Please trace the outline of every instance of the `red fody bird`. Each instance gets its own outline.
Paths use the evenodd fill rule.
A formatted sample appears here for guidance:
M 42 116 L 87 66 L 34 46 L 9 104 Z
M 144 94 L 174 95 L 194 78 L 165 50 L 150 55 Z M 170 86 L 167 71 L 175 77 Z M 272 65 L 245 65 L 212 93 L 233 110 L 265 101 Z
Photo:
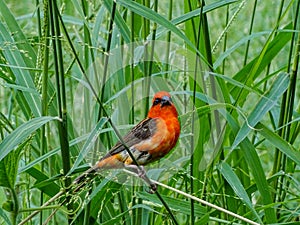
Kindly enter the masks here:
M 138 164 L 142 166 L 159 159 L 163 157 L 170 152 L 170 151 L 176 144 L 180 134 L 180 124 L 178 120 L 178 114 L 173 102 L 169 93 L 165 91 L 160 91 L 155 94 L 152 101 L 152 106 L 149 111 L 147 118 L 143 120 L 130 130 L 122 139 L 132 154 Z M 74 183 L 80 185 L 76 190 L 80 189 L 82 181 L 91 174 L 103 169 L 126 168 L 137 168 L 133 160 L 128 153 L 125 147 L 121 142 L 117 142 L 115 146 L 93 166 L 74 180 Z

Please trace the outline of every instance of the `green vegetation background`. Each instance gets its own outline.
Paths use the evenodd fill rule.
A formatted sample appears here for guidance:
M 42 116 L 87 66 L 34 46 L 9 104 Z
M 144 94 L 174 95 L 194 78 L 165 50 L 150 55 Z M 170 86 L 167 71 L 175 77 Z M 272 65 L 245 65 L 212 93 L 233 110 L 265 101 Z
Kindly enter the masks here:
M 300 38 L 299 0 L 260 1 L 256 0 L 175 1 L 171 0 L 157 1 L 140 0 L 66 1 L 8 1 L 0 0 L 0 215 L 0 224 L 209 224 L 300 224 L 300 194 L 299 75 Z M 69 187 L 72 191 L 72 180 L 105 153 L 118 139 L 116 134 L 123 134 L 146 115 L 153 93 L 159 90 L 170 91 L 179 112 L 182 129 L 179 142 L 173 152 L 158 162 L 146 167 L 150 178 L 165 185 L 159 185 L 157 194 L 147 194 L 148 187 L 137 178 L 122 171 L 108 171 L 100 174 L 78 193 L 65 192 Z M 226 209 L 236 214 L 230 215 Z

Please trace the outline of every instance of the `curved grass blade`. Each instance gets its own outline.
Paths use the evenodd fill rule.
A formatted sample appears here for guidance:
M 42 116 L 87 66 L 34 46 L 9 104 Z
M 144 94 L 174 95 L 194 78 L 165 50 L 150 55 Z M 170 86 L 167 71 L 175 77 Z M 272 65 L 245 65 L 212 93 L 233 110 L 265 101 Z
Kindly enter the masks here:
M 252 212 L 256 217 L 260 224 L 261 223 L 262 224 L 260 217 L 253 206 L 251 201 L 247 193 L 239 179 L 232 169 L 226 162 L 222 162 L 218 167 L 219 171 L 221 172 L 223 176 L 227 181 L 236 194 Z
M 35 168 L 29 168 L 31 169 L 27 170 L 27 173 L 35 179 L 36 179 L 36 181 L 32 187 L 33 188 L 39 188 L 37 189 L 44 191 L 42 192 L 46 194 L 51 197 L 52 197 L 57 194 L 60 190 L 60 186 L 53 181 L 57 178 L 55 177 L 53 177 L 49 178 L 46 174 Z
M 252 172 L 255 183 L 260 194 L 262 199 L 262 203 L 267 206 L 273 204 L 270 191 L 267 187 L 269 186 L 259 157 L 254 147 L 246 136 L 239 144 L 242 150 L 242 152 L 247 163 Z M 219 109 L 220 114 L 224 117 L 231 128 L 233 132 L 233 134 L 237 134 L 239 130 L 238 124 L 233 116 L 224 109 Z M 264 208 L 267 223 L 271 223 L 276 222 L 276 217 L 274 208 L 269 207 Z M 209 104 L 216 103 L 216 101 L 201 93 L 196 93 L 196 98 L 197 98 Z M 185 94 L 190 94 L 191 92 L 186 91 Z
M 47 123 L 53 120 L 58 120 L 58 117 L 52 117 L 47 116 L 43 117 L 34 118 L 31 120 L 26 122 L 18 127 L 3 139 L 3 140 L 0 144 L 0 161 L 8 154 L 15 149 L 18 145 L 22 143 L 34 132 L 42 126 Z
M 130 43 L 131 39 L 130 38 L 130 31 L 126 23 L 119 12 L 119 11 L 116 10 L 115 13 L 115 22 L 123 38 L 126 43 Z M 112 5 L 112 1 L 104 1 L 104 4 L 108 11 L 111 12 Z
M 237 42 L 229 48 L 223 53 L 219 55 L 219 56 L 214 63 L 214 65 L 213 65 L 215 70 L 221 66 L 225 59 L 226 59 L 235 51 L 243 45 L 244 45 L 249 41 L 253 40 L 257 38 L 260 38 L 265 35 L 271 33 L 267 31 L 264 31 L 260 32 L 254 33 L 248 36 L 242 38 Z M 237 79 L 232 79 L 235 80 Z
M 137 3 L 138 2 L 123 0 L 117 0 L 116 2 L 124 7 L 125 7 L 137 14 L 150 20 L 164 27 L 175 34 L 181 38 L 193 49 L 201 56 L 201 58 L 205 60 L 203 56 L 198 50 L 194 44 L 189 40 L 187 36 L 186 36 L 171 22 L 153 10 L 149 9 L 149 8 Z
M 19 145 L 17 149 L 15 151 L 11 151 L 8 155 L 5 156 L 3 160 L 0 161 L 0 175 L 1 173 L 0 180 L 0 186 L 5 187 L 10 189 L 14 189 L 17 178 L 18 168 L 21 152 L 23 148 L 27 143 L 29 141 L 25 141 L 22 145 Z
M 188 12 L 171 20 L 171 23 L 175 25 L 178 25 L 194 18 L 199 17 L 199 15 L 201 12 L 201 10 L 203 10 L 202 13 L 204 14 L 214 10 L 230 4 L 237 2 L 237 0 L 225 0 L 221 1 L 214 2 L 211 4 L 206 5 L 202 8 L 204 9 L 198 8 L 196 9 Z M 162 26 L 159 26 L 157 30 L 156 38 L 159 38 L 163 33 L 167 31 L 167 28 Z
M 16 18 L 11 12 L 3 0 L 0 0 L 0 11 L 2 15 L 1 19 L 5 21 L 9 31 L 10 31 L 10 34 L 13 34 L 13 38 L 18 49 L 22 49 L 23 52 L 27 52 L 23 56 L 23 58 L 25 62 L 28 67 L 33 68 L 35 67 L 36 54 L 34 49 L 30 43 L 29 43 L 28 39 L 18 24 Z
M 272 131 L 264 125 L 261 123 L 260 123 L 254 128 L 258 129 L 258 132 L 266 138 L 271 144 L 277 148 L 284 154 L 297 164 L 300 166 L 300 152 L 295 150 L 292 145 L 291 145 L 285 140 L 276 133 L 273 131 Z
M 164 199 L 169 206 L 169 207 L 175 211 L 178 211 L 186 215 L 191 215 L 190 207 L 190 203 L 188 201 L 180 199 L 176 199 L 172 197 L 164 196 L 163 197 Z M 147 193 L 143 192 L 139 192 L 138 191 L 137 196 L 143 199 L 152 203 L 153 204 L 154 203 L 158 205 L 162 206 L 161 202 L 160 201 L 157 197 L 158 196 Z M 207 209 L 204 207 L 200 205 L 195 205 L 195 215 L 201 217 L 205 214 L 207 213 Z
M 4 222 L 6 222 L 7 225 L 11 225 L 11 223 L 8 217 L 4 211 L 2 206 L 1 208 L 0 206 L 0 217 L 2 217 Z
M 19 173 L 25 172 L 31 168 L 47 159 L 48 159 L 53 156 L 59 153 L 61 149 L 62 148 L 58 147 L 54 149 L 50 151 L 49 151 L 41 156 L 35 159 L 29 163 L 20 168 L 18 172 Z M 88 134 L 86 134 L 84 135 L 74 139 L 69 142 L 70 146 L 71 147 L 75 146 L 79 143 L 82 142 L 88 138 Z
M 264 49 L 262 55 L 259 55 L 250 62 L 232 78 L 238 81 L 247 85 L 251 84 L 272 61 L 275 57 L 284 47 L 291 39 L 292 35 L 291 28 L 292 30 L 292 24 L 290 23 L 284 27 L 281 32 L 276 35 L 273 40 L 269 40 L 266 44 Z M 240 88 L 233 86 L 231 92 L 235 99 L 239 94 Z M 247 92 L 244 94 L 239 97 L 245 100 Z M 271 36 L 274 31 L 272 31 Z
M 239 143 L 246 138 L 249 133 L 258 122 L 261 121 L 265 114 L 269 111 L 276 105 L 278 100 L 281 96 L 287 89 L 289 84 L 289 78 L 287 74 L 285 73 L 280 73 L 277 78 L 274 82 L 270 90 L 262 97 L 248 117 L 237 134 L 233 144 L 232 145 L 231 149 L 232 149 L 236 148 Z
M 22 87 L 26 89 L 32 89 L 36 90 L 32 77 L 29 71 L 22 69 L 28 67 L 25 62 L 21 54 L 19 49 L 12 51 L 12 46 L 15 46 L 15 42 L 10 33 L 0 21 L 0 45 L 3 55 L 9 64 L 15 66 L 10 68 L 16 80 L 16 85 Z M 26 92 L 22 92 L 33 114 L 33 115 L 37 117 L 41 115 L 41 100 L 39 95 L 34 94 L 31 92 L 24 91 Z M 6 43 L 11 43 L 11 46 Z
M 253 145 L 246 136 L 239 144 L 241 148 L 241 152 L 253 174 L 254 181 L 260 194 L 262 202 L 265 206 L 271 206 L 273 202 L 270 189 L 268 188 L 269 186 L 262 164 L 254 146 Z M 267 223 L 275 223 L 277 220 L 275 212 L 275 209 L 271 207 L 265 207 L 264 209 Z M 239 127 L 237 123 L 233 117 L 229 114 L 227 114 L 226 117 L 227 121 L 231 128 L 234 134 L 238 133 L 239 129 Z
M 70 174 L 76 169 L 86 156 L 88 151 L 89 151 L 91 147 L 94 143 L 100 133 L 101 129 L 105 124 L 108 120 L 107 118 L 101 118 L 100 120 L 90 134 L 85 143 L 85 144 L 79 154 L 73 166 L 70 170 L 68 174 Z

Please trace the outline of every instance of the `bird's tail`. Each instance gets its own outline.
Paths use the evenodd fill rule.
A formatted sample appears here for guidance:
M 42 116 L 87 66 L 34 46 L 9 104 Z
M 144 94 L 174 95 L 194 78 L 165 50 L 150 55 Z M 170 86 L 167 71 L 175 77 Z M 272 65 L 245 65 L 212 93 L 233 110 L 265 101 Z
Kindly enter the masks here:
M 97 162 L 96 164 L 89 169 L 85 171 L 82 175 L 78 176 L 73 182 L 73 184 L 75 187 L 76 188 L 72 191 L 75 193 L 88 183 L 89 180 L 94 177 L 94 174 L 98 171 L 103 169 L 122 168 L 124 167 L 124 164 L 114 155 L 106 155 L 108 156 L 104 157 Z

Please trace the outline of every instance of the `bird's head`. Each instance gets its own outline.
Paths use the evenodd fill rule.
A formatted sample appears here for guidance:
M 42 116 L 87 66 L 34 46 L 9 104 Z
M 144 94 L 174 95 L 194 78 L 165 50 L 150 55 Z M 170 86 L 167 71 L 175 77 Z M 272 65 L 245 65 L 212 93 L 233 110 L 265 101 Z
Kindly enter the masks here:
M 170 105 L 169 106 L 173 105 L 173 103 L 171 97 L 169 93 L 165 91 L 159 91 L 161 92 L 157 92 L 154 96 L 152 102 L 152 106 L 160 105 L 161 108 L 165 106 L 166 106 Z
M 177 117 L 178 116 L 177 111 L 172 100 L 171 96 L 168 92 L 164 91 L 160 91 L 155 94 L 152 101 L 152 106 L 148 114 L 148 117 L 154 118 L 153 117 L 169 116 L 173 116 Z

